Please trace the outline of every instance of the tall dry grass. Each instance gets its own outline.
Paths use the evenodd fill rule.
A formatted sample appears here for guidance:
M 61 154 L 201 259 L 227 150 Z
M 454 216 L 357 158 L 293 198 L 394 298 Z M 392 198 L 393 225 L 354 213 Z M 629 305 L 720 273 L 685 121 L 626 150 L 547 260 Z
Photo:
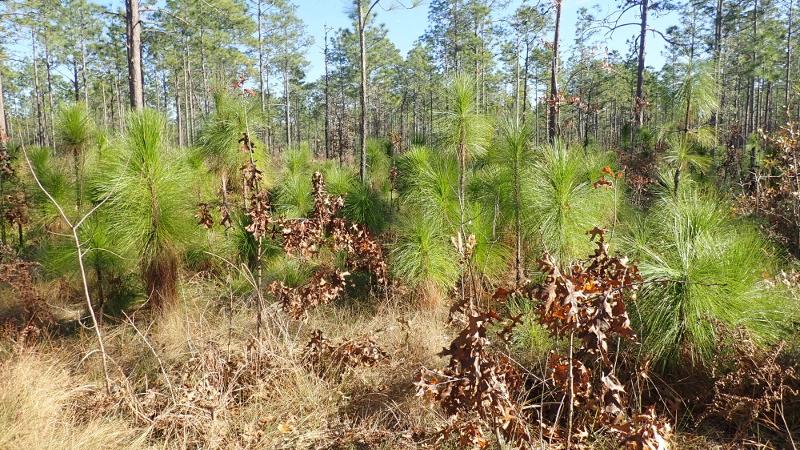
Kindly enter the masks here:
M 416 396 L 412 378 L 420 366 L 439 367 L 445 362 L 435 354 L 449 343 L 452 333 L 445 325 L 446 311 L 422 311 L 377 300 L 319 308 L 304 321 L 293 321 L 276 308 L 267 308 L 261 342 L 255 340 L 255 316 L 246 296 L 229 297 L 225 282 L 198 280 L 181 283 L 179 306 L 160 314 L 157 320 L 140 312 L 116 323 L 105 323 L 114 389 L 110 396 L 103 392 L 99 357 L 93 350 L 90 330 L 79 329 L 75 335 L 43 340 L 32 347 L 13 349 L 0 355 L 0 449 L 122 448 L 213 449 L 278 448 L 310 448 L 339 445 L 343 448 L 366 444 L 381 448 L 415 448 L 420 435 L 432 434 L 444 419 L 434 408 Z M 318 329 L 333 343 L 369 336 L 389 356 L 374 367 L 345 367 L 326 362 L 322 369 L 308 365 L 305 348 L 313 331 Z
M 89 389 L 80 378 L 70 374 L 66 362 L 56 357 L 28 350 L 10 357 L 0 364 L 0 448 L 9 450 L 50 449 L 80 449 L 85 450 L 146 448 L 146 430 L 132 425 L 121 418 L 88 417 L 79 415 L 75 409 L 75 402 Z

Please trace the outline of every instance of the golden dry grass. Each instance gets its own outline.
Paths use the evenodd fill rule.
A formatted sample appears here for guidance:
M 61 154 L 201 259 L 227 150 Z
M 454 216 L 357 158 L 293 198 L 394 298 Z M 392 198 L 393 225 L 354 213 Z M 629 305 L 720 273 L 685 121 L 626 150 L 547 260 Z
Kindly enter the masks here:
M 0 366 L 0 448 L 7 449 L 133 449 L 145 447 L 146 435 L 145 430 L 131 425 L 121 418 L 81 417 L 72 410 L 75 401 L 87 388 L 80 378 L 69 373 L 67 363 L 53 356 L 42 354 L 34 350 L 25 350 L 2 362 Z
M 254 309 L 237 298 L 231 303 L 220 293 L 225 290 L 206 281 L 184 282 L 179 289 L 180 305 L 155 317 L 139 311 L 128 320 L 106 321 L 104 327 L 114 391 L 109 395 L 104 392 L 100 359 L 92 331 L 78 327 L 72 335 L 40 338 L 36 344 L 7 345 L 0 356 L 0 448 L 20 449 L 101 448 L 310 448 L 337 445 L 342 449 L 365 444 L 372 448 L 411 448 L 419 436 L 434 432 L 443 419 L 435 409 L 416 396 L 412 379 L 421 366 L 440 367 L 445 361 L 436 355 L 452 339 L 452 331 L 445 326 L 446 312 L 394 305 L 378 300 L 324 307 L 312 312 L 305 321 L 293 321 L 273 306 L 266 308 L 261 340 L 257 341 Z M 312 331 L 320 328 L 326 338 L 336 342 L 369 336 L 390 356 L 375 367 L 328 367 L 321 372 L 310 368 L 303 358 Z

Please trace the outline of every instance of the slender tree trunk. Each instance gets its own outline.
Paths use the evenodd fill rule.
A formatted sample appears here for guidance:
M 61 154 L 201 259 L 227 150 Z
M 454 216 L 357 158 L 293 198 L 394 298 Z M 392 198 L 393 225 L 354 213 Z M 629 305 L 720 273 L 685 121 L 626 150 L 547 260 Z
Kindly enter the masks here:
M 269 82 L 269 72 L 267 71 L 264 75 L 265 80 L 266 100 L 266 112 L 265 117 L 267 118 L 266 133 L 266 139 L 265 143 L 267 154 L 271 152 L 273 148 L 273 138 L 271 116 L 271 94 Z
M 287 148 L 292 147 L 292 135 L 290 115 L 291 114 L 290 107 L 290 95 L 289 72 L 288 62 L 285 61 L 283 67 L 284 108 L 284 117 L 286 133 L 286 140 Z
M 530 48 L 528 36 L 526 35 L 524 64 L 523 65 L 523 74 L 522 81 L 523 85 L 522 87 L 523 91 L 522 98 L 522 121 L 524 122 L 526 118 L 526 114 L 528 105 L 528 88 L 529 70 Z
M 126 27 L 128 69 L 130 104 L 134 110 L 140 110 L 144 108 L 143 82 L 141 43 L 141 27 L 139 11 L 139 0 L 126 0 Z
M 325 156 L 326 160 L 330 158 L 330 106 L 329 83 L 329 72 L 328 63 L 329 59 L 328 36 L 328 29 L 326 26 L 324 37 L 325 41 L 324 48 L 324 85 L 325 107 L 325 123 L 324 132 Z
M 481 100 L 480 63 L 480 59 L 479 44 L 476 44 L 474 53 L 475 65 L 475 76 L 474 74 L 475 82 L 475 108 L 476 112 L 481 112 Z M 473 29 L 473 34 L 475 42 L 479 42 L 479 23 L 476 16 L 476 18 Z M 516 98 L 518 99 L 518 95 Z
M 194 122 L 195 113 L 194 106 L 194 94 L 193 96 L 194 84 L 192 78 L 190 58 L 188 43 L 187 42 L 185 49 L 185 86 L 186 108 L 187 145 L 191 146 L 193 144 L 195 135 Z
M 635 126 L 640 128 L 643 123 L 644 119 L 644 97 L 643 88 L 644 80 L 645 60 L 646 38 L 648 18 L 649 0 L 641 0 L 641 15 L 639 41 L 637 69 L 637 77 L 635 99 Z
M 47 121 L 49 124 L 48 128 L 49 134 L 47 134 L 49 140 L 52 145 L 55 145 L 55 107 L 53 94 L 52 71 L 52 66 L 49 49 L 49 46 L 46 34 L 44 36 L 44 51 L 46 75 L 48 104 L 48 114 Z
M 201 66 L 203 86 L 203 91 L 202 95 L 203 99 L 203 110 L 206 115 L 210 112 L 208 99 L 210 90 L 209 86 L 207 70 L 205 51 L 204 36 L 204 27 L 200 27 L 200 50 Z
M 338 144 L 338 148 L 339 164 L 341 167 L 344 163 L 344 131 L 345 123 L 344 125 L 343 120 L 345 113 L 344 94 L 343 91 L 340 94 L 341 105 L 339 113 L 337 114 L 338 124 Z
M 430 98 L 429 109 L 428 113 L 429 117 L 428 136 L 425 137 L 429 139 L 433 132 L 434 114 L 434 90 L 431 86 L 430 94 Z M 431 80 L 431 85 L 433 84 Z
M 786 118 L 787 122 L 790 118 L 791 104 L 791 75 L 792 53 L 792 41 L 791 43 L 793 32 L 793 0 L 789 0 L 788 13 L 787 38 L 786 43 L 785 93 L 784 103 Z
M 112 83 L 110 87 L 110 119 L 110 128 L 113 130 L 117 128 L 117 122 L 116 117 L 117 113 L 116 96 L 116 88 L 115 90 L 116 82 L 116 75 L 112 75 Z
M 257 5 L 257 38 L 258 42 L 259 78 L 260 102 L 260 109 L 262 113 L 264 113 L 266 104 L 265 91 L 264 68 L 264 55 L 262 31 L 263 22 L 262 21 L 262 0 L 258 0 Z
M 125 126 L 125 122 L 127 118 L 127 109 L 123 100 L 123 86 L 121 77 L 115 77 L 115 85 L 117 100 L 117 108 L 119 124 L 119 130 L 124 130 Z
M 754 115 L 756 99 L 755 100 L 756 90 L 755 86 L 756 82 L 755 75 L 751 75 L 749 91 L 749 99 L 747 115 L 748 117 L 748 125 L 747 134 L 754 132 L 757 125 L 757 120 Z M 752 42 L 756 42 L 757 36 L 758 1 L 759 0 L 754 0 L 752 15 Z M 755 46 L 754 45 L 752 55 L 752 63 L 757 64 L 757 55 Z
M 519 37 L 516 38 L 515 45 L 515 69 L 514 92 L 514 110 L 516 118 L 518 121 L 521 113 L 520 96 L 520 88 L 521 70 L 519 62 L 520 46 Z
M 368 90 L 367 81 L 367 61 L 366 44 L 365 39 L 367 18 L 363 6 L 363 0 L 356 0 L 358 19 L 359 48 L 360 62 L 360 110 L 359 139 L 360 157 L 359 172 L 360 180 L 364 183 L 366 176 L 367 165 L 366 156 L 366 122 L 367 94 Z M 369 14 L 369 8 L 366 13 Z
M 165 114 L 168 114 L 170 98 L 169 94 L 168 73 L 169 71 L 165 70 L 161 73 L 162 77 L 162 82 L 163 108 Z
M 6 143 L 9 138 L 9 134 L 6 120 L 6 116 L 4 98 L 4 94 L 2 81 L 2 72 L 0 69 L 0 151 L 4 151 L 6 148 Z M 0 64 L 0 68 L 3 66 Z
M 84 102 L 87 107 L 89 106 L 88 91 L 87 71 L 85 43 L 84 39 L 80 39 L 81 63 L 81 71 L 83 90 Z
M 108 108 L 106 91 L 105 80 L 101 78 L 100 83 L 101 92 L 103 109 L 103 126 L 107 129 L 109 126 Z
M 38 71 L 38 64 L 35 31 L 32 31 L 32 51 L 34 79 L 34 92 L 37 121 L 37 134 L 36 141 L 38 145 L 45 145 L 45 138 L 43 122 L 43 118 L 42 105 L 40 93 Z
M 298 145 L 302 141 L 301 136 L 301 128 L 302 130 L 301 118 L 300 97 L 298 94 L 295 99 L 294 118 L 296 137 L 295 141 Z
M 185 146 L 185 141 L 184 137 L 185 133 L 183 120 L 182 115 L 180 93 L 180 78 L 176 69 L 175 74 L 175 90 L 174 88 L 175 96 L 175 103 L 176 117 L 178 132 L 178 144 L 181 148 Z
M 766 131 L 771 131 L 770 121 L 769 123 L 772 97 L 772 82 L 768 80 L 766 90 L 764 96 L 764 114 L 762 122 L 762 128 Z
M 757 92 L 756 101 L 753 112 L 754 116 L 754 132 L 762 128 L 762 117 L 761 112 L 762 104 L 762 100 L 764 92 L 764 80 L 759 78 Z
M 548 140 L 552 143 L 558 138 L 558 114 L 559 116 L 558 84 L 557 80 L 559 69 L 559 40 L 560 24 L 562 0 L 555 0 L 555 23 L 553 43 L 553 48 L 551 65 L 550 88 L 551 93 L 550 106 L 550 110 L 548 122 Z
M 73 78 L 72 82 L 73 86 L 73 96 L 76 103 L 80 101 L 80 88 L 78 64 L 77 57 L 73 54 L 72 60 Z
M 723 86 L 722 81 L 722 29 L 723 7 L 724 3 L 723 0 L 717 0 L 715 18 L 714 52 L 715 68 L 715 78 L 719 86 Z M 719 143 L 720 115 L 720 111 L 723 109 L 724 89 L 719 89 L 719 107 L 714 111 L 715 142 Z
M 514 210 L 515 222 L 515 271 L 516 287 L 519 288 L 522 284 L 524 276 L 524 269 L 522 255 L 521 217 L 520 211 L 521 209 L 521 185 L 519 177 L 520 168 L 518 155 L 516 155 L 513 162 L 514 166 L 514 198 L 515 206 Z M 526 141 L 523 145 L 528 145 Z

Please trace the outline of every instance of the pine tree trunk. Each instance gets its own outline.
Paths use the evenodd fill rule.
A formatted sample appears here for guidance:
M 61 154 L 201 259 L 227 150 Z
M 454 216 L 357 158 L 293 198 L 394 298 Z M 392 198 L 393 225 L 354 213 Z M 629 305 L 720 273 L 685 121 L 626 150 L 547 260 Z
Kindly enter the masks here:
M 643 90 L 645 63 L 646 38 L 648 18 L 649 0 L 641 0 L 641 15 L 639 41 L 637 68 L 637 80 L 635 98 L 635 126 L 640 128 L 643 123 L 644 117 L 644 95 Z
M 81 74 L 82 78 L 83 90 L 84 102 L 87 107 L 89 106 L 88 91 L 87 70 L 86 57 L 85 42 L 82 38 L 80 42 L 81 58 Z
M 208 99 L 210 90 L 209 86 L 206 61 L 204 39 L 204 29 L 202 26 L 200 29 L 200 48 L 201 66 L 203 86 L 202 99 L 203 97 L 203 110 L 206 115 L 210 112 Z
M 558 56 L 560 24 L 562 0 L 555 0 L 555 22 L 552 57 L 551 65 L 550 88 L 551 93 L 550 104 L 550 109 L 548 121 L 548 139 L 550 143 L 554 143 L 558 136 L 558 117 L 559 113 L 558 94 L 558 84 L 557 80 L 559 69 L 559 56 Z
M 112 79 L 112 84 L 110 87 L 111 90 L 110 95 L 110 108 L 109 112 L 110 114 L 109 121 L 110 119 L 109 125 L 112 130 L 117 129 L 116 112 L 116 96 L 115 92 L 116 78 L 115 74 Z
M 182 116 L 180 93 L 180 78 L 176 69 L 175 74 L 175 86 L 174 84 L 176 117 L 178 132 L 178 144 L 181 148 L 185 146 L 185 141 L 184 137 L 185 135 L 184 124 Z
M 140 110 L 144 108 L 143 79 L 141 51 L 141 27 L 139 11 L 139 0 L 126 0 L 126 26 L 128 71 L 129 85 L 130 105 L 135 110 Z
M 330 158 L 330 106 L 329 83 L 329 72 L 328 63 L 329 59 L 328 38 L 328 29 L 326 26 L 324 37 L 325 41 L 324 50 L 324 85 L 325 107 L 325 123 L 324 132 L 325 156 L 326 160 Z
M 747 113 L 748 119 L 748 127 L 747 134 L 754 132 L 757 125 L 757 120 L 754 113 L 757 109 L 755 108 L 756 84 L 755 76 L 751 76 L 748 109 Z M 757 36 L 758 1 L 759 0 L 754 0 L 752 15 L 752 42 L 756 42 Z M 757 59 L 756 48 L 753 46 L 752 59 L 752 63 L 757 65 Z
M 40 92 L 38 72 L 38 64 L 36 46 L 36 39 L 35 32 L 32 32 L 32 49 L 34 84 L 34 92 L 37 121 L 37 128 L 36 141 L 38 145 L 45 146 L 45 139 L 42 106 Z
M 366 176 L 366 123 L 367 93 L 367 58 L 365 38 L 366 17 L 363 7 L 363 0 L 356 0 L 358 19 L 359 46 L 360 64 L 360 110 L 359 139 L 360 158 L 359 171 L 360 180 L 364 183 Z
M 523 67 L 522 87 L 523 91 L 522 98 L 522 121 L 525 122 L 528 103 L 528 90 L 529 70 L 530 48 L 528 36 L 526 34 L 525 51 L 525 55 Z
M 195 135 L 194 122 L 195 113 L 194 108 L 193 88 L 194 88 L 191 72 L 191 67 L 188 42 L 185 49 L 185 84 L 186 118 L 187 140 L 187 145 L 191 146 L 193 144 Z
M 76 103 L 80 100 L 80 87 L 78 71 L 78 63 L 77 59 L 74 54 L 72 60 L 73 78 L 72 82 L 73 86 L 73 96 Z
M 122 94 L 120 84 L 121 86 L 121 80 L 115 73 L 114 78 L 114 93 L 117 100 L 116 104 L 117 110 L 116 108 L 117 113 L 118 127 L 119 130 L 123 130 L 125 121 L 125 109 L 123 106 Z
M 290 117 L 290 105 L 291 101 L 290 99 L 289 76 L 289 71 L 288 62 L 284 62 L 283 71 L 284 108 L 284 118 L 286 134 L 286 144 L 289 149 L 292 145 L 292 135 Z
M 515 69 L 514 92 L 514 109 L 517 119 L 519 119 L 521 113 L 520 98 L 520 88 L 521 70 L 519 62 L 520 45 L 518 36 L 515 42 Z
M 263 46 L 262 25 L 262 0 L 258 0 L 257 5 L 257 39 L 258 43 L 259 77 L 260 103 L 260 109 L 262 113 L 264 113 L 266 104 L 265 91 L 264 68 L 264 51 Z
M 771 126 L 769 121 L 770 117 L 771 104 L 772 98 L 772 82 L 768 80 L 767 84 L 764 101 L 764 116 L 762 122 L 762 127 L 766 131 L 771 131 Z
M 716 10 L 714 23 L 715 25 L 714 42 L 713 47 L 714 51 L 715 69 L 715 78 L 721 87 L 722 67 L 722 24 L 723 0 L 717 0 L 716 5 Z M 723 107 L 724 89 L 720 89 L 719 95 L 720 97 L 719 106 L 714 113 L 715 141 L 719 141 L 720 116 L 720 112 Z
M 0 71 L 0 150 L 5 150 L 7 140 L 8 142 L 9 134 L 6 118 L 4 99 L 4 93 L 2 81 L 2 71 Z
M 52 65 L 49 51 L 49 47 L 47 39 L 45 34 L 44 39 L 44 50 L 48 101 L 48 107 L 49 117 L 47 117 L 49 135 L 47 134 L 52 145 L 55 145 L 55 107 L 53 94 L 52 71 Z
M 792 53 L 792 41 L 791 43 L 793 32 L 793 0 L 789 0 L 788 13 L 787 38 L 786 44 L 785 93 L 784 103 L 786 120 L 790 120 L 791 102 L 791 75 Z
M 763 84 L 763 79 L 759 79 L 758 84 L 757 90 L 757 94 L 755 97 L 756 101 L 753 107 L 754 127 L 754 131 L 759 130 L 762 126 L 761 120 L 762 118 L 761 113 L 762 101 L 763 91 L 764 93 Z
M 101 84 L 100 82 L 102 100 L 103 110 L 103 124 L 104 128 L 108 128 L 109 126 L 108 108 L 106 91 L 105 80 L 101 79 Z

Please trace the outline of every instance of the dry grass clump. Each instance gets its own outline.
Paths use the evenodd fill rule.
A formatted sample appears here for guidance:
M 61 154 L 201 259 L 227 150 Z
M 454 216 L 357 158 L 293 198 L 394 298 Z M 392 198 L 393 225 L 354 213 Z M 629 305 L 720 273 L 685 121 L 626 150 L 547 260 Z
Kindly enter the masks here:
M 145 431 L 118 418 L 95 418 L 79 417 L 73 409 L 74 401 L 86 389 L 77 378 L 69 373 L 64 362 L 53 357 L 26 350 L 18 353 L 0 363 L 0 449 L 130 449 L 145 448 Z
M 99 357 L 88 329 L 37 344 L 43 355 L 12 349 L 2 372 L 3 415 L 0 448 L 6 449 L 6 442 L 15 441 L 13 448 L 58 448 L 59 438 L 82 443 L 80 448 L 123 448 L 148 446 L 171 449 L 206 448 L 227 449 L 264 448 L 416 448 L 444 422 L 439 413 L 414 395 L 413 375 L 419 366 L 440 367 L 444 361 L 435 355 L 452 339 L 444 321 L 447 312 L 422 312 L 373 299 L 319 308 L 311 313 L 305 322 L 293 320 L 275 305 L 265 308 L 260 341 L 255 338 L 256 321 L 252 306 L 240 297 L 224 298 L 224 290 L 205 281 L 181 284 L 181 305 L 161 313 L 157 321 L 143 310 L 104 325 L 113 381 L 112 394 L 103 392 Z M 372 364 L 347 364 L 336 358 L 318 360 L 319 366 L 310 363 L 307 344 L 318 328 L 331 345 L 371 343 L 369 350 L 379 355 Z M 5 423 L 35 410 L 41 419 L 21 421 L 10 427 Z M 13 395 L 26 395 L 27 401 L 7 400 Z M 54 447 L 40 440 L 53 435 Z M 6 414 L 6 405 L 23 405 Z M 91 434 L 95 430 L 104 437 L 102 441 Z M 39 377 L 27 376 L 26 372 L 38 372 Z M 46 433 L 31 433 L 37 429 L 46 429 Z M 69 373 L 85 374 L 80 379 Z M 37 423 L 48 422 L 49 429 Z

